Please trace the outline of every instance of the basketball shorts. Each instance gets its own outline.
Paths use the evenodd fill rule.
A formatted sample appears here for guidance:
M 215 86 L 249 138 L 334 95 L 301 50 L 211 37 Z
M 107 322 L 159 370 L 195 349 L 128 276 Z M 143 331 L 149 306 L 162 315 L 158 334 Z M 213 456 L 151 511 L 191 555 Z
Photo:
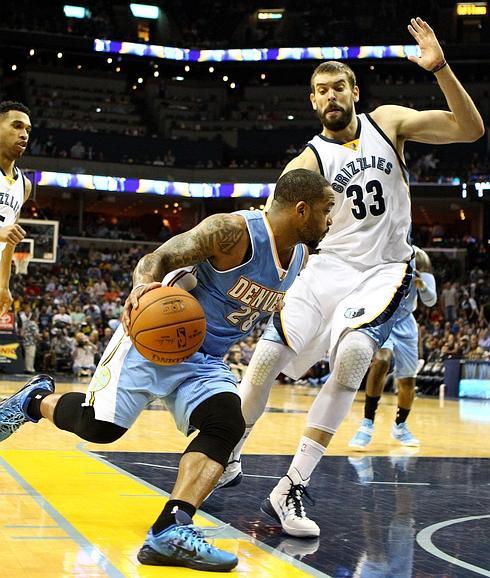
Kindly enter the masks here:
M 94 407 L 95 419 L 113 423 L 125 428 L 129 428 L 141 412 L 155 399 L 162 399 L 173 416 L 177 426 L 186 436 L 190 433 L 189 420 L 192 413 L 203 401 L 219 393 L 228 392 L 238 394 L 236 379 L 222 358 L 198 352 L 182 363 L 169 366 L 160 366 L 149 361 L 138 352 L 121 326 L 115 332 L 100 361 L 89 385 L 85 403 Z
M 418 330 L 414 315 L 409 315 L 396 322 L 387 340 L 382 347 L 391 350 L 393 355 L 394 373 L 394 378 L 413 378 L 417 376 L 418 360 Z
M 403 300 L 407 298 L 412 277 L 412 269 L 409 263 L 389 263 L 366 269 L 362 265 L 344 261 L 333 254 L 324 253 L 311 256 L 306 267 L 286 294 L 283 309 L 273 317 L 264 334 L 264 338 L 285 343 L 297 353 L 297 357 L 282 371 L 287 375 L 297 380 L 314 364 L 328 354 L 333 360 L 339 339 L 347 330 L 360 330 L 371 336 L 380 348 L 388 337 L 395 322 L 404 313 Z

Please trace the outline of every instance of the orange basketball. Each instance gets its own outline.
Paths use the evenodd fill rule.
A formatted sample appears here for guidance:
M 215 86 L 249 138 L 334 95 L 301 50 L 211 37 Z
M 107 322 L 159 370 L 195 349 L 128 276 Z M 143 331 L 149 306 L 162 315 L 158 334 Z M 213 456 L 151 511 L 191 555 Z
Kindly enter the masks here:
M 131 311 L 130 337 L 134 345 L 141 355 L 156 364 L 163 365 L 171 365 L 179 363 L 185 360 L 198 350 L 204 341 L 206 329 L 206 322 L 204 312 L 199 302 L 189 293 L 181 288 L 163 286 L 145 293 L 139 300 L 138 308 Z

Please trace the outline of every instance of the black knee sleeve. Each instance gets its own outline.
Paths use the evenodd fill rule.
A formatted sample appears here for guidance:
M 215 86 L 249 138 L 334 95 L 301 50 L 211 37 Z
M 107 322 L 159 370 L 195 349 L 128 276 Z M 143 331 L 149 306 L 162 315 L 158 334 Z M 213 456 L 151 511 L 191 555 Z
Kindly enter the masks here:
M 53 418 L 54 424 L 60 429 L 74 433 L 86 441 L 97 443 L 110 443 L 120 438 L 127 430 L 127 429 L 112 423 L 98 420 L 95 419 L 94 408 L 91 406 L 84 406 L 85 398 L 84 394 L 75 392 L 71 392 L 63 395 L 59 400 L 55 408 Z
M 245 432 L 245 422 L 241 410 L 241 401 L 238 395 L 230 392 L 225 392 L 210 397 L 197 407 L 193 412 L 190 419 L 190 424 L 200 430 L 198 434 L 189 445 L 184 453 L 191 452 L 197 452 L 202 453 L 225 467 L 232 451 Z

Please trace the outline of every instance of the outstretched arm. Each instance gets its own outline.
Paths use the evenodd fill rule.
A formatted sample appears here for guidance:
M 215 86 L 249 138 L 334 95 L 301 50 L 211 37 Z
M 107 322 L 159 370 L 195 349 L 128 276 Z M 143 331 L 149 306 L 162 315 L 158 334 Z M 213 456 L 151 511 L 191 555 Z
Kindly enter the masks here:
M 214 260 L 218 268 L 230 268 L 239 264 L 248 245 L 247 227 L 245 219 L 241 215 L 231 214 L 216 214 L 205 219 L 198 225 L 189 231 L 171 238 L 152 253 L 145 255 L 138 263 L 133 274 L 133 283 L 134 287 L 126 301 L 122 317 L 123 325 L 127 333 L 130 322 L 130 313 L 132 308 L 137 308 L 139 298 L 145 293 L 161 285 L 161 281 L 169 272 L 210 259 Z M 227 263 L 224 267 L 220 267 L 220 263 Z
M 473 142 L 482 136 L 485 130 L 483 121 L 473 101 L 445 61 L 444 54 L 435 34 L 429 24 L 420 18 L 411 20 L 408 30 L 417 42 L 421 52 L 420 57 L 410 56 L 410 60 L 426 70 L 434 73 L 437 81 L 447 101 L 450 111 L 434 110 L 418 111 L 413 109 L 392 105 L 379 107 L 376 112 L 381 113 L 384 117 L 389 116 L 395 124 L 396 133 L 401 139 L 432 144 L 442 144 L 458 142 Z

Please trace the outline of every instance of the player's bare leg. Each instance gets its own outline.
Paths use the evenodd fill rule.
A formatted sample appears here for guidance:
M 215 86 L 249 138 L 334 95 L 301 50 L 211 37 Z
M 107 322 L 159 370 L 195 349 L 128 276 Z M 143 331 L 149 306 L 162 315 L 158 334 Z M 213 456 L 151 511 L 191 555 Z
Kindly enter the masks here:
M 409 414 L 414 402 L 416 390 L 416 378 L 397 378 L 398 396 L 398 405 L 396 419 L 392 429 L 392 437 L 403 445 L 410 447 L 419 447 L 420 441 L 413 436 L 406 423 Z

